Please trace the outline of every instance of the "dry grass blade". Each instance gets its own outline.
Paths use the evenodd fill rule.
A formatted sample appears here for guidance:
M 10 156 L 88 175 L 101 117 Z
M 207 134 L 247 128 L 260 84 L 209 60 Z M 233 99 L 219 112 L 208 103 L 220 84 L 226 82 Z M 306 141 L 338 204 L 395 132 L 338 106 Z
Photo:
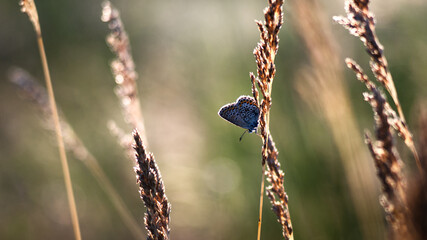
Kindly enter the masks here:
M 375 169 L 371 168 L 372 163 L 361 136 L 351 104 L 348 88 L 344 79 L 342 64 L 339 58 L 340 50 L 335 40 L 326 14 L 319 1 L 313 0 L 300 0 L 292 2 L 292 6 L 295 28 L 305 44 L 311 65 L 301 68 L 297 73 L 296 88 L 303 100 L 317 112 L 321 114 L 330 130 L 333 141 L 343 167 L 348 188 L 363 235 L 363 239 L 377 239 L 382 238 L 383 232 L 382 215 L 381 208 L 376 205 L 378 200 L 377 195 Z
M 75 238 L 76 239 L 81 240 L 81 234 L 78 217 L 76 204 L 72 187 L 72 182 L 69 170 L 64 144 L 56 103 L 49 70 L 41 32 L 40 23 L 39 25 L 37 9 L 33 0 L 23 0 L 19 2 L 21 6 L 21 11 L 27 14 L 34 27 L 37 37 L 37 41 L 41 58 L 49 99 L 50 106 L 55 127 L 56 136 L 59 149 L 61 164 L 63 172 L 70 212 Z
M 135 155 L 137 164 L 134 169 L 137 176 L 137 181 L 140 187 L 140 195 L 147 209 L 144 219 L 145 226 L 148 231 L 148 240 L 164 240 L 169 239 L 169 234 L 170 230 L 169 226 L 171 206 L 165 194 L 165 190 L 161 175 L 154 158 L 153 154 L 146 151 L 146 148 L 143 144 L 138 132 L 135 130 L 133 134 L 135 142 L 134 148 L 136 153 Z
M 285 191 L 284 186 L 284 172 L 280 169 L 280 164 L 277 158 L 278 152 L 272 139 L 271 135 L 269 135 L 268 144 L 268 157 L 266 161 L 268 168 L 266 173 L 268 182 L 272 185 L 267 187 L 266 193 L 269 198 L 272 205 L 272 210 L 277 215 L 278 221 L 282 226 L 283 236 L 287 239 L 293 239 L 293 230 L 292 226 L 289 212 L 288 207 L 288 197 Z
M 380 43 L 376 35 L 375 28 L 375 19 L 373 14 L 368 10 L 368 1 L 346 1 L 346 7 L 347 17 L 334 17 L 334 20 L 341 24 L 349 30 L 351 34 L 360 38 L 363 43 L 364 43 L 368 53 L 371 57 L 371 65 L 379 82 L 385 86 L 392 96 L 396 104 L 400 110 L 399 111 L 402 119 L 404 118 L 401 110 L 393 80 L 389 70 L 387 61 L 383 53 L 383 47 Z
M 257 67 L 257 77 L 250 73 L 252 84 L 252 91 L 255 99 L 259 100 L 259 96 L 256 85 L 258 86 L 262 96 L 262 99 L 259 105 L 261 110 L 260 117 L 260 134 L 263 141 L 262 158 L 263 173 L 265 173 L 269 182 L 271 185 L 266 188 L 268 196 L 272 205 L 273 212 L 275 213 L 282 228 L 282 232 L 285 239 L 293 239 L 293 231 L 288 206 L 288 198 L 284 189 L 284 174 L 277 159 L 278 153 L 269 130 L 269 117 L 272 100 L 271 95 L 272 89 L 272 85 L 276 71 L 274 61 L 278 50 L 279 44 L 278 34 L 283 23 L 283 14 L 282 9 L 284 0 L 269 0 L 269 6 L 264 10 L 265 22 L 256 21 L 260 32 L 260 41 L 254 51 Z M 262 214 L 262 195 L 263 193 L 264 175 L 261 186 L 260 212 L 258 230 L 258 240 L 260 237 L 260 230 Z M 265 165 L 267 167 L 264 172 Z
M 99 164 L 98 160 L 89 152 L 70 125 L 65 119 L 61 113 L 60 109 L 58 109 L 65 147 L 71 153 L 86 166 L 95 177 L 101 187 L 106 193 L 112 201 L 114 206 L 125 223 L 136 239 L 140 239 L 144 238 L 143 232 L 125 204 L 121 197 L 114 188 L 112 184 Z M 48 98 L 46 90 L 35 81 L 33 77 L 29 75 L 26 71 L 18 68 L 10 70 L 9 79 L 21 90 L 23 96 L 25 97 L 33 103 L 39 111 L 43 119 L 42 123 L 47 130 L 54 132 L 51 109 L 49 107 Z
M 164 240 L 169 239 L 169 234 L 170 230 L 169 226 L 171 206 L 165 194 L 164 185 L 159 171 L 153 155 L 146 151 L 147 140 L 144 123 L 139 100 L 136 81 L 137 75 L 130 49 L 129 39 L 122 23 L 118 10 L 113 7 L 109 1 L 103 2 L 102 21 L 107 22 L 111 32 L 107 37 L 107 43 L 116 57 L 111 64 L 112 71 L 117 85 L 115 92 L 122 104 L 124 118 L 131 126 L 134 130 L 133 136 L 135 143 L 134 147 L 137 165 L 134 170 L 137 176 L 137 181 L 140 187 L 140 195 L 147 209 L 144 219 L 145 226 L 148 232 L 148 240 Z M 117 136 L 121 142 L 128 146 L 125 133 L 113 122 L 109 122 L 109 127 L 113 134 Z M 141 132 L 141 137 L 136 128 Z
M 347 59 L 347 66 L 353 70 L 360 81 L 362 81 L 367 87 L 370 93 L 364 93 L 365 101 L 369 102 L 373 109 L 374 115 L 377 140 L 373 143 L 368 133 L 365 134 L 365 141 L 372 155 L 382 187 L 383 194 L 381 198 L 381 204 L 385 211 L 387 220 L 391 227 L 391 232 L 393 239 L 408 239 L 409 234 L 408 223 L 407 219 L 408 215 L 406 195 L 406 180 L 403 174 L 402 168 L 403 164 L 398 153 L 395 148 L 392 131 L 392 124 L 389 124 L 395 120 L 390 117 L 390 110 L 387 102 L 375 85 L 368 78 L 361 68 L 354 61 Z
M 406 124 L 396 113 L 391 107 L 388 102 L 384 102 L 384 111 L 387 116 L 388 122 L 396 131 L 398 134 L 398 136 L 402 138 L 407 146 L 413 145 L 413 138 Z M 360 67 L 354 60 L 348 58 L 344 61 L 346 61 L 347 66 L 351 69 L 356 73 L 356 77 L 363 83 L 364 83 L 369 90 L 376 88 L 374 84 L 368 79 L 367 75 L 363 73 L 363 71 Z
M 108 27 L 112 32 L 107 36 L 106 41 L 112 52 L 116 55 L 116 59 L 112 60 L 111 67 L 117 85 L 115 92 L 122 105 L 124 120 L 130 124 L 132 129 L 137 129 L 141 132 L 141 136 L 145 144 L 147 144 L 146 132 L 145 129 L 143 115 L 141 110 L 136 81 L 138 76 L 135 70 L 135 65 L 132 57 L 128 35 L 125 30 L 118 10 L 112 6 L 111 2 L 107 1 L 103 3 L 102 15 L 101 20 L 108 23 Z
M 369 55 L 370 55 L 371 59 L 370 63 L 372 72 L 374 73 L 376 78 L 387 90 L 390 94 L 395 104 L 401 120 L 400 120 L 407 131 L 406 122 L 397 93 L 392 76 L 389 70 L 388 64 L 383 52 L 384 48 L 380 43 L 376 35 L 375 28 L 375 21 L 374 14 L 370 12 L 368 7 L 369 1 L 367 0 L 362 1 L 358 0 L 353 1 L 346 1 L 345 8 L 347 13 L 347 17 L 335 16 L 334 20 L 349 30 L 351 34 L 360 38 L 364 44 Z M 413 154 L 419 170 L 421 170 L 418 154 L 415 148 L 415 145 L 412 139 L 412 135 L 408 130 L 404 138 L 405 143 Z

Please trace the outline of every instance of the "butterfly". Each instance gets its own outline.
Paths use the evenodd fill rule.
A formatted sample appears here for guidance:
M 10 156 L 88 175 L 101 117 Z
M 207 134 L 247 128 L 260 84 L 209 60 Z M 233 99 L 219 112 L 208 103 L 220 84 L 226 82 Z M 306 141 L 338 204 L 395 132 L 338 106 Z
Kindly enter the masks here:
M 218 115 L 231 123 L 248 130 L 249 133 L 255 132 L 259 123 L 260 109 L 256 101 L 253 97 L 247 96 L 241 96 L 235 101 L 237 102 L 227 104 L 220 108 Z

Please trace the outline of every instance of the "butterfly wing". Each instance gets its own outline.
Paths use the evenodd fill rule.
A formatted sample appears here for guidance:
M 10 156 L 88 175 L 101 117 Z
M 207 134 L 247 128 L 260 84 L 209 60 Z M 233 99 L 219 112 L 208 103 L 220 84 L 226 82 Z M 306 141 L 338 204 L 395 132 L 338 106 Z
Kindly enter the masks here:
M 218 114 L 223 118 L 231 123 L 243 128 L 248 129 L 250 133 L 255 130 L 258 125 L 259 116 L 260 114 L 260 110 L 257 104 L 255 99 L 249 96 L 240 96 L 236 101 L 236 103 L 231 103 L 224 106 L 219 110 Z
M 240 113 L 236 104 L 237 103 L 231 103 L 222 107 L 218 112 L 219 116 L 231 123 L 243 128 L 247 128 L 245 126 L 247 125 L 245 121 L 241 118 Z
M 239 111 L 239 115 L 245 123 L 246 124 L 242 127 L 249 130 L 249 132 L 253 132 L 256 128 L 258 126 L 259 120 L 260 110 L 255 99 L 252 97 L 246 96 L 242 96 L 237 99 L 237 103 Z

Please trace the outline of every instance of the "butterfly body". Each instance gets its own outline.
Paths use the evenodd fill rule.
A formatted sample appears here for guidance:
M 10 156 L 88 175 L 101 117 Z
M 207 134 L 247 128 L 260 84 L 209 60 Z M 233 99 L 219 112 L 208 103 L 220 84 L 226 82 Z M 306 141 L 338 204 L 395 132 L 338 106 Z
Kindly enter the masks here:
M 260 110 L 256 101 L 253 97 L 247 96 L 240 96 L 235 103 L 226 104 L 218 112 L 219 116 L 233 124 L 248 130 L 250 132 L 255 132 L 259 122 Z

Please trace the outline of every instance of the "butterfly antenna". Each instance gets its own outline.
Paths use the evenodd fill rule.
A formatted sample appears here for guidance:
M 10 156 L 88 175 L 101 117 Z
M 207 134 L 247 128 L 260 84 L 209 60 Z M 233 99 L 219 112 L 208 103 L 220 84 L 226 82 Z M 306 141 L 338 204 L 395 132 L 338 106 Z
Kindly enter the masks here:
M 250 131 L 249 130 L 245 130 L 239 139 L 239 143 L 241 141 L 246 132 Z

